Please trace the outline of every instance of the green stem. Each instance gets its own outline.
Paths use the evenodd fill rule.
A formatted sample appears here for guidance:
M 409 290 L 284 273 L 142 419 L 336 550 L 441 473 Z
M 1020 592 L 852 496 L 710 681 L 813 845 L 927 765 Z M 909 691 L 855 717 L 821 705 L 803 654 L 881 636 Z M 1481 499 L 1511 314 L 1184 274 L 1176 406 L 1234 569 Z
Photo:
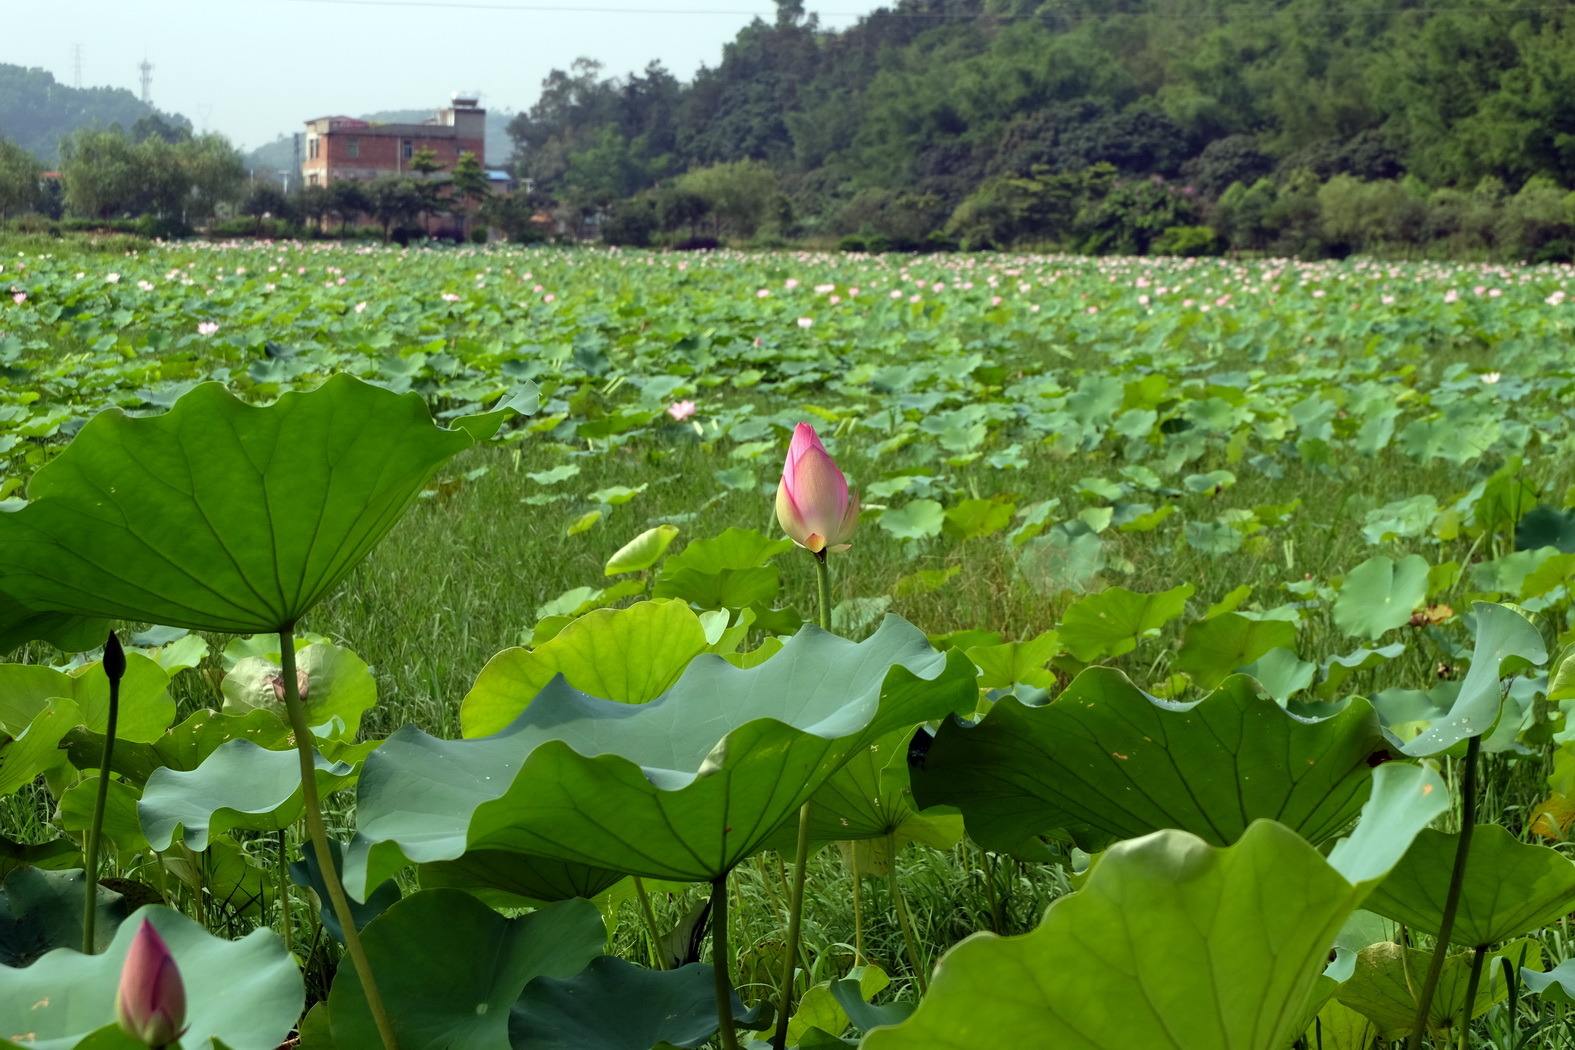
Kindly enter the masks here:
M 998 935 L 1003 935 L 1004 921 L 1001 910 L 994 873 L 994 865 L 990 854 L 981 847 L 980 851 L 981 859 L 981 867 L 983 872 L 991 914 L 992 931 Z
M 894 835 L 888 835 L 888 851 L 891 859 L 888 874 L 890 892 L 907 952 L 909 964 L 913 969 L 921 995 L 927 992 L 927 981 L 926 968 L 915 936 L 898 877 L 896 863 L 898 848 Z
M 830 632 L 832 628 L 831 619 L 831 590 L 828 560 L 826 552 L 822 551 L 814 555 L 817 575 L 818 623 L 822 630 Z
M 801 929 L 803 898 L 809 849 L 811 802 L 807 801 L 801 806 L 795 854 L 795 870 L 789 898 L 789 921 L 778 1015 L 772 1045 L 775 1050 L 785 1050 L 788 1022 L 792 1006 Z M 829 566 L 826 550 L 814 554 L 816 570 L 819 625 L 823 631 L 831 632 L 831 592 Z
M 1408 1050 L 1421 1050 L 1432 1002 L 1443 968 L 1460 899 L 1475 821 L 1477 765 L 1481 742 L 1481 735 L 1470 737 L 1464 763 L 1462 790 L 1462 825 L 1459 836 L 1436 945 L 1418 1000 L 1418 1008 L 1407 1045 Z
M 287 953 L 292 952 L 292 921 L 289 885 L 289 854 L 286 829 L 280 829 L 277 833 L 278 859 L 278 888 L 281 916 L 282 934 Z
M 854 966 L 862 966 L 864 955 L 861 880 L 855 847 L 850 846 L 848 850 L 849 868 L 852 881 L 852 902 L 854 922 L 854 943 L 855 953 Z
M 809 849 L 811 805 L 807 800 L 801 808 L 795 854 L 795 867 L 789 902 L 789 921 L 779 1009 L 772 1045 L 775 1050 L 785 1050 L 788 1024 L 792 1006 L 801 929 L 802 906 Z
M 117 637 L 112 630 L 107 638 L 101 666 L 108 680 L 109 696 L 105 736 L 101 757 L 94 809 L 85 842 L 85 889 L 82 920 L 82 952 L 89 955 L 95 953 L 95 931 L 99 859 L 98 855 L 103 821 L 107 802 L 108 783 L 117 728 L 120 685 L 126 666 L 125 656 Z
M 1460 1026 L 1458 1046 L 1460 1050 L 1469 1050 L 1469 1033 L 1474 1010 L 1474 1006 L 1488 948 L 1487 945 L 1478 945 L 1475 950 L 1468 982 L 1466 999 Z
M 728 971 L 730 964 L 728 940 L 728 900 L 727 873 L 713 880 L 711 897 L 712 955 L 720 1038 L 722 1050 L 738 1050 L 738 1043 L 731 1006 L 732 990 Z
M 292 624 L 278 631 L 281 650 L 281 675 L 285 702 L 300 762 L 304 813 L 308 832 L 332 906 L 341 926 L 345 944 L 360 981 L 367 1003 L 385 1050 L 397 1050 L 395 1035 L 378 989 L 329 845 L 316 785 L 313 740 L 298 685 Z
M 666 965 L 661 946 L 661 939 L 649 896 L 642 879 L 634 875 L 633 880 L 636 890 L 644 922 L 650 939 L 650 957 L 653 969 L 665 971 Z

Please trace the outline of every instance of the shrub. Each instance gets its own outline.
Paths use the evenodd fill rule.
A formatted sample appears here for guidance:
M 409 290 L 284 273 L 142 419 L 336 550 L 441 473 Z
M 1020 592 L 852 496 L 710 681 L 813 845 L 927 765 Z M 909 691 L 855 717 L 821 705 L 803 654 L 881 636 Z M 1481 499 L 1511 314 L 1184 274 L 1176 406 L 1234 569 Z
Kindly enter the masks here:
M 1196 257 L 1218 255 L 1220 250 L 1220 240 L 1215 230 L 1209 226 L 1173 226 L 1167 228 L 1151 243 L 1150 250 L 1155 254 L 1186 257 Z

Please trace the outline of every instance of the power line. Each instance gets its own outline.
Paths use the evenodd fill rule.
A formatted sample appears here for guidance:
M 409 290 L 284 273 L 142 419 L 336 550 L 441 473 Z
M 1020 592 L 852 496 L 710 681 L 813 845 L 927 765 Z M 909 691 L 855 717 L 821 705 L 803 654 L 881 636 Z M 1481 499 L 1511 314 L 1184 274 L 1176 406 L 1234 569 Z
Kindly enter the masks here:
M 652 15 L 666 17 L 702 17 L 706 16 L 764 18 L 774 17 L 774 12 L 755 9 L 650 8 L 612 5 L 585 6 L 562 3 L 520 3 L 501 0 L 276 0 L 285 3 L 326 6 L 486 11 L 504 13 L 543 13 L 617 15 Z M 1075 13 L 1038 12 L 1018 14 L 983 12 L 930 12 L 885 8 L 867 12 L 833 11 L 810 11 L 817 18 L 856 19 L 879 16 L 943 22 L 981 21 L 986 22 L 1035 21 L 1070 23 L 1125 16 L 1200 21 L 1205 19 L 1196 11 L 1167 11 Z M 1341 17 L 1412 14 L 1452 14 L 1503 15 L 1546 13 L 1572 10 L 1571 2 L 1504 6 L 1461 4 L 1435 6 L 1379 7 L 1354 6 L 1348 10 L 1304 11 L 1310 17 Z

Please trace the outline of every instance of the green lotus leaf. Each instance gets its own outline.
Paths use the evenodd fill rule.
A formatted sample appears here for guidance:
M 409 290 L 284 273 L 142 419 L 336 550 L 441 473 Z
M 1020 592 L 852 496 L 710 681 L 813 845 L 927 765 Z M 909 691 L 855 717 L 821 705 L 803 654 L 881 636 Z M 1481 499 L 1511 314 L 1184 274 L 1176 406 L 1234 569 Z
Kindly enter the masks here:
M 162 865 L 195 895 L 201 895 L 232 913 L 255 916 L 260 913 L 263 903 L 276 899 L 277 873 L 264 868 L 242 847 L 224 838 L 216 838 L 209 842 L 207 849 L 199 854 L 178 843 L 160 858 Z
M 11 872 L 0 887 L 0 967 L 26 967 L 52 949 L 69 947 L 80 948 L 83 935 L 84 874 L 81 870 L 47 871 L 24 867 Z M 94 950 L 101 951 L 109 945 L 116 929 L 130 910 L 122 895 L 99 885 L 97 892 Z
M 1333 608 L 1334 623 L 1348 635 L 1377 639 L 1390 630 L 1403 626 L 1409 622 L 1413 611 L 1427 599 L 1429 567 L 1427 561 L 1419 555 L 1412 554 L 1397 562 L 1384 555 L 1375 556 L 1352 570 L 1345 578 Z
M 1418 985 L 1417 975 L 1426 973 L 1432 959 L 1432 949 L 1405 948 L 1394 942 L 1383 942 L 1361 950 L 1353 976 L 1336 990 L 1336 1001 L 1368 1018 L 1384 1039 L 1402 1038 L 1414 1026 L 1418 1005 L 1415 991 Z M 1454 1028 L 1465 1007 L 1473 953 L 1460 951 L 1447 957 L 1429 1011 L 1428 1026 L 1436 1035 Z M 1499 959 L 1508 959 L 1512 965 L 1541 965 L 1541 947 L 1530 940 L 1513 943 L 1486 958 L 1471 1015 L 1475 1019 L 1506 998 L 1508 993 Z
M 952 719 L 943 724 L 913 778 L 914 795 L 920 806 L 955 805 L 963 812 L 971 837 L 987 847 L 1019 852 L 1031 837 L 1060 829 L 1088 851 L 1163 828 L 1183 829 L 1214 845 L 1229 845 L 1257 819 L 1277 820 L 1316 845 L 1340 833 L 1355 816 L 1370 786 L 1368 758 L 1383 742 L 1367 701 L 1355 698 L 1326 719 L 1312 720 L 1284 711 L 1249 678 L 1234 676 L 1198 702 L 1175 703 L 1148 696 L 1117 670 L 1096 667 L 1083 671 L 1051 704 L 1033 707 L 1007 697 L 971 728 Z
M 1421 757 L 1436 755 L 1470 737 L 1486 733 L 1498 721 L 1503 697 L 1501 677 L 1547 662 L 1548 654 L 1540 631 L 1522 614 L 1511 606 L 1478 602 L 1473 605 L 1476 622 L 1476 639 L 1470 666 L 1448 713 L 1437 719 L 1424 731 L 1398 747 L 1407 755 Z
M 1139 593 L 1120 587 L 1112 587 L 1080 599 L 1068 606 L 1058 629 L 1062 642 L 1071 654 L 1084 663 L 1121 656 L 1132 651 L 1143 638 L 1158 633 L 1163 626 L 1181 615 L 1194 590 L 1190 583 L 1163 592 L 1150 594 Z
M 1271 821 L 1256 821 L 1231 847 L 1213 847 L 1185 831 L 1161 831 L 1112 846 L 1079 890 L 1054 902 L 1037 930 L 1018 938 L 976 933 L 946 954 L 936 969 L 929 991 L 908 1022 L 871 1031 L 862 1045 L 866 1050 L 985 1050 L 1039 1046 L 1068 1050 L 1143 1047 L 1280 1050 L 1295 1039 L 1334 938 L 1360 901 L 1400 858 L 1414 835 L 1447 808 L 1447 789 L 1435 772 L 1392 763 L 1376 770 L 1372 795 L 1352 836 L 1338 844 L 1326 859 L 1295 832 Z
M 139 820 L 137 807 L 140 793 L 137 787 L 111 777 L 106 791 L 101 830 L 102 840 L 121 853 L 133 852 L 148 847 Z M 56 823 L 65 831 L 77 833 L 79 840 L 85 843 L 87 830 L 92 820 L 99 783 L 99 773 L 94 772 L 85 776 L 61 795 L 55 814 Z
M 556 677 L 510 727 L 488 738 L 441 741 L 408 726 L 395 733 L 367 760 L 358 791 L 358 833 L 347 858 L 345 881 L 355 895 L 407 864 L 454 860 L 475 849 L 516 851 L 656 878 L 709 882 L 749 855 L 839 768 L 868 744 L 890 732 L 970 706 L 976 698 L 973 668 L 961 654 L 938 654 L 914 627 L 892 616 L 869 638 L 857 644 L 807 626 L 769 660 L 745 670 L 709 653 L 696 657 L 669 691 L 646 704 L 632 705 L 585 696 Z
M 679 532 L 678 526 L 663 524 L 642 532 L 612 555 L 604 566 L 604 575 L 611 576 L 647 570 L 660 560 Z
M 814 793 L 810 810 L 810 834 L 813 842 L 850 842 L 879 844 L 854 853 L 861 870 L 882 874 L 893 850 L 913 841 L 941 849 L 949 849 L 962 839 L 963 818 L 950 807 L 936 807 L 922 812 L 912 796 L 908 758 L 909 744 L 916 730 L 904 727 L 862 748 Z M 799 824 L 795 819 L 780 827 L 770 841 L 770 846 L 787 855 L 793 854 Z
M 558 673 L 575 689 L 604 699 L 637 704 L 652 700 L 672 686 L 689 662 L 706 648 L 707 639 L 699 618 L 686 603 L 674 600 L 641 602 L 619 610 L 595 610 L 571 622 L 550 640 L 532 650 L 511 647 L 489 660 L 460 706 L 461 733 L 467 737 L 487 736 L 508 727 Z
M 70 1050 L 91 1037 L 91 1046 L 134 1047 L 115 1027 L 115 1002 L 121 971 L 132 940 L 144 919 L 152 923 L 166 943 L 182 975 L 186 993 L 188 1030 L 180 1042 L 185 1050 L 226 1047 L 230 1050 L 275 1050 L 293 1028 L 305 1003 L 304 986 L 299 968 L 274 932 L 262 928 L 235 942 L 211 936 L 201 925 L 162 905 L 141 908 L 121 923 L 106 951 L 88 957 L 68 948 L 52 951 L 24 969 L 0 968 L 0 1046 L 21 1050 Z
M 1451 942 L 1472 947 L 1490 945 L 1533 932 L 1575 910 L 1575 863 L 1554 849 L 1521 842 L 1500 825 L 1476 825 L 1471 840 Z M 1442 924 L 1443 909 L 1459 839 L 1458 834 L 1428 830 L 1418 837 L 1403 860 L 1372 895 L 1366 907 L 1412 927 L 1436 935 Z
M 244 739 L 271 750 L 284 750 L 292 746 L 291 731 L 279 713 L 255 709 L 239 716 L 203 709 L 193 713 L 152 744 L 140 744 L 117 739 L 112 755 L 112 771 L 139 787 L 159 768 L 187 771 L 195 769 L 219 746 L 231 740 Z M 104 740 L 103 735 L 78 727 L 67 734 L 64 743 L 72 764 L 79 769 L 96 769 L 101 760 Z
M 568 978 L 540 977 L 530 982 L 514 1008 L 509 1027 L 510 1045 L 521 1050 L 649 1050 L 656 1046 L 689 1048 L 702 1046 L 719 1028 L 713 967 L 697 963 L 666 971 L 655 971 L 604 955 L 594 960 L 582 972 Z M 746 1013 L 736 994 L 732 998 L 735 1019 Z
M 74 701 L 67 699 L 48 700 L 31 723 L 27 724 L 16 738 L 0 745 L 0 797 L 11 795 L 31 783 L 39 776 L 61 765 L 65 759 L 59 749 L 62 740 L 80 721 L 80 709 Z
M 1231 673 L 1245 667 L 1275 648 L 1295 649 L 1297 627 L 1292 622 L 1276 619 L 1257 619 L 1235 612 L 1225 612 L 1190 625 L 1187 629 L 1175 665 L 1177 669 L 1189 674 L 1201 688 L 1212 689 Z
M 231 633 L 271 632 L 291 625 L 334 588 L 392 526 L 440 463 L 493 434 L 503 419 L 499 412 L 456 420 L 454 430 L 437 426 L 419 395 L 399 395 L 341 373 L 309 393 L 289 392 L 267 407 L 246 405 L 219 383 L 197 385 L 163 415 L 133 418 L 115 409 L 95 416 L 60 454 L 36 472 L 28 488 L 29 503 L 13 513 L 0 513 L 0 652 L 40 634 L 45 623 L 15 615 L 15 605 L 32 614 L 141 621 Z
M 879 522 L 880 528 L 900 540 L 921 540 L 940 535 L 945 520 L 942 506 L 939 502 L 929 499 L 917 499 L 909 502 L 899 508 L 889 508 L 880 515 Z
M 626 877 L 623 873 L 578 863 L 501 850 L 473 850 L 456 859 L 423 864 L 417 870 L 422 888 L 447 887 L 466 890 L 497 906 L 517 906 L 578 898 L 593 899 Z
M 1241 672 L 1257 681 L 1267 694 L 1283 703 L 1311 685 L 1317 670 L 1316 663 L 1303 661 L 1290 649 L 1278 648 L 1272 650 L 1242 668 Z
M 771 560 L 793 548 L 792 541 L 781 538 L 773 540 L 754 530 L 730 527 L 718 536 L 689 543 L 679 553 L 665 560 L 651 591 L 655 598 L 679 598 L 706 609 L 728 608 L 737 609 L 772 601 L 780 587 L 780 574 Z
M 361 937 L 401 1050 L 493 1050 L 507 1045 L 512 1011 L 527 985 L 539 977 L 571 978 L 602 952 L 606 936 L 599 911 L 587 901 L 566 901 L 517 918 L 506 918 L 471 896 L 451 889 L 422 890 L 396 904 L 366 926 Z M 381 1044 L 354 967 L 340 966 L 328 998 L 333 1040 L 338 1047 L 373 1047 Z
M 310 889 L 315 895 L 318 903 L 319 919 L 326 933 L 343 945 L 343 929 L 330 901 L 315 849 L 304 843 L 299 857 L 290 863 L 289 873 L 292 882 L 298 886 Z M 351 901 L 350 906 L 356 928 L 359 931 L 401 899 L 402 894 L 397 884 L 391 880 L 376 887 L 365 902 Z M 336 871 L 342 868 L 343 848 L 339 840 L 330 837 L 329 845 Z
M 154 851 L 164 852 L 178 835 L 189 850 L 206 850 L 210 836 L 235 828 L 276 831 L 289 826 L 302 815 L 301 769 L 296 751 L 270 751 L 247 740 L 233 740 L 218 747 L 199 767 L 188 772 L 161 768 L 149 778 L 137 808 L 144 832 Z M 351 766 L 315 755 L 318 792 L 324 796 L 349 782 L 355 774 Z
M 1544 973 L 1530 968 L 1523 968 L 1520 972 L 1524 987 L 1533 993 L 1552 1002 L 1567 1005 L 1575 1005 L 1575 957 L 1561 963 L 1552 970 Z
M 1379 1038 L 1379 1029 L 1369 1018 L 1334 999 L 1324 1003 L 1316 1015 L 1315 1022 L 1307 1027 L 1304 1033 L 1308 1046 L 1318 1047 L 1322 1050 L 1371 1050 Z
M 0 665 L 0 731 L 18 737 L 51 699 L 71 699 L 77 707 L 79 724 L 102 734 L 107 725 L 109 686 L 98 660 L 64 673 L 42 665 L 22 664 Z M 126 672 L 121 681 L 116 739 L 134 742 L 148 742 L 158 739 L 175 717 L 175 703 L 168 693 L 170 675 L 154 661 L 137 652 L 126 653 Z
M 1046 666 L 1063 649 L 1058 631 L 1050 630 L 1026 640 L 968 647 L 965 651 L 968 657 L 980 670 L 980 686 L 985 689 L 1010 688 L 1020 684 L 1048 690 L 1055 682 L 1055 674 Z
M 376 681 L 366 663 L 349 649 L 326 643 L 316 643 L 297 648 L 297 676 L 306 708 L 307 725 L 314 727 L 334 726 L 332 735 L 347 740 L 355 738 L 363 714 L 377 703 Z M 225 676 L 221 684 L 225 714 L 243 715 L 252 710 L 270 711 L 283 723 L 288 722 L 284 704 L 278 692 L 280 666 L 275 658 L 243 657 Z

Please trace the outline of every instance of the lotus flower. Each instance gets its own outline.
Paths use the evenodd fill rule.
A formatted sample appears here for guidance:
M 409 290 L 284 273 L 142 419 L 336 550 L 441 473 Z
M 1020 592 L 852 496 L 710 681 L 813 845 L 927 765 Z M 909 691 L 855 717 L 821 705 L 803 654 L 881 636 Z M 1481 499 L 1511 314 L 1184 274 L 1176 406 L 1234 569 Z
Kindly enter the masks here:
M 830 550 L 846 550 L 856 527 L 859 513 L 858 497 L 850 495 L 846 479 L 822 445 L 813 427 L 800 422 L 795 429 L 777 492 L 776 509 L 778 520 L 785 532 L 794 542 L 818 555 Z
M 116 1002 L 117 1022 L 124 1032 L 149 1047 L 162 1048 L 174 1043 L 185 1030 L 186 1000 L 183 983 L 174 959 L 160 935 L 150 922 L 144 919 L 133 941 L 123 966 Z

